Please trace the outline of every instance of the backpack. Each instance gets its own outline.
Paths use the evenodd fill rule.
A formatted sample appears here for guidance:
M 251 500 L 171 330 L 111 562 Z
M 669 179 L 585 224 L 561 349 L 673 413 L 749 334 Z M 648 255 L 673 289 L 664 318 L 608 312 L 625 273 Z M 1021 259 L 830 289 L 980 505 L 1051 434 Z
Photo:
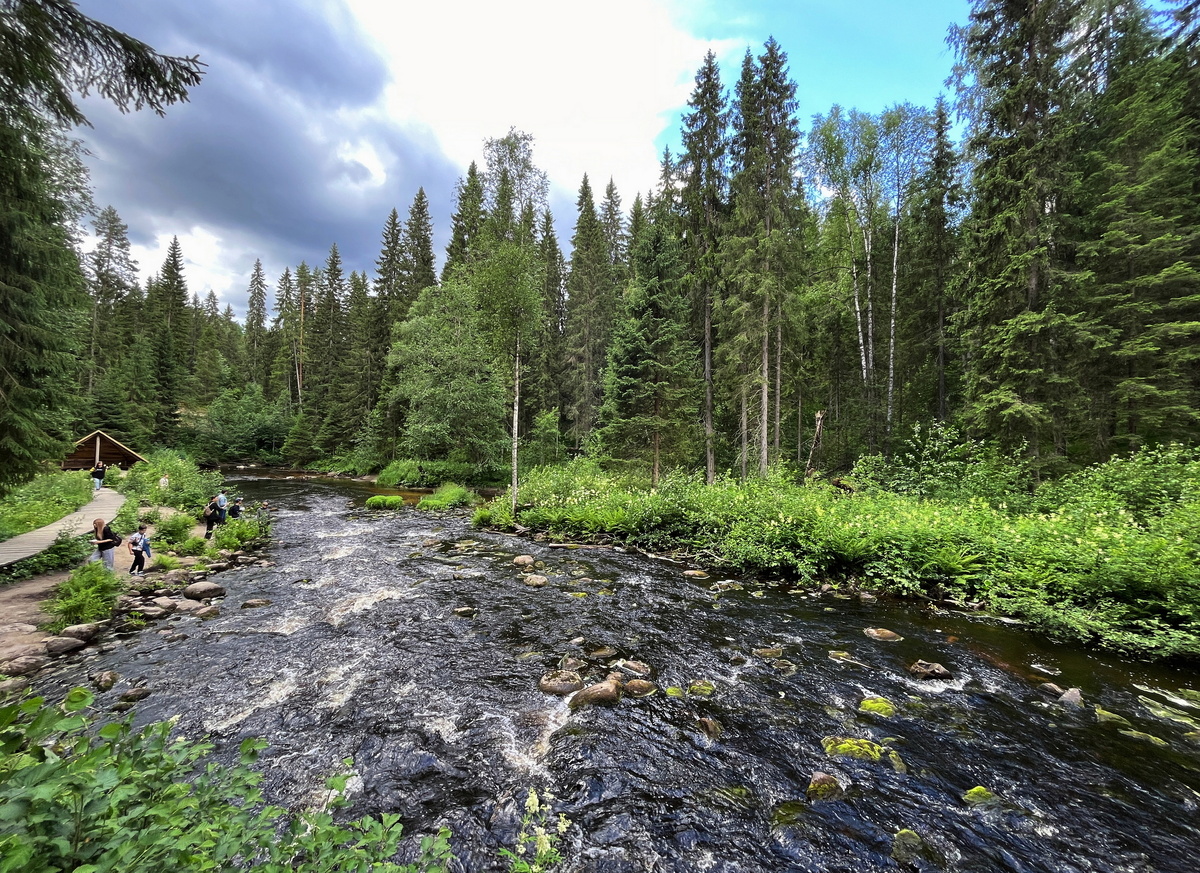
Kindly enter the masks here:
M 122 544 L 123 540 L 120 534 L 113 533 L 113 546 L 114 548 Z

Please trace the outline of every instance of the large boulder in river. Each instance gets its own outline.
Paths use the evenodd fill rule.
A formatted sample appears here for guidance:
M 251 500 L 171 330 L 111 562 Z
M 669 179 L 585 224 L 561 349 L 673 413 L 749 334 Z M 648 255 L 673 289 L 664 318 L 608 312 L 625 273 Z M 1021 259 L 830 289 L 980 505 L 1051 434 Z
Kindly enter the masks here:
M 584 687 L 583 680 L 577 672 L 559 669 L 545 673 L 538 682 L 539 690 L 551 694 L 562 696 L 574 693 Z
M 597 704 L 614 705 L 621 699 L 623 688 L 618 675 L 612 673 L 606 680 L 586 687 L 576 692 L 569 703 L 571 709 L 576 709 L 583 706 Z
M 223 586 L 207 581 L 202 581 L 189 584 L 181 593 L 187 598 L 194 600 L 203 600 L 215 597 L 220 597 L 224 596 L 226 592 Z

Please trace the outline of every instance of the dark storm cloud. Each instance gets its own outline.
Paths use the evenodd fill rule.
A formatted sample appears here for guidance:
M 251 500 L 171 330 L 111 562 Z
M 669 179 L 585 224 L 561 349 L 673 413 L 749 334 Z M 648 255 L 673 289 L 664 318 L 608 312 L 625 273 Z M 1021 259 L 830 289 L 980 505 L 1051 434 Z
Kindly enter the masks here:
M 89 162 L 97 205 L 115 205 L 135 242 L 152 245 L 157 237 L 204 229 L 223 239 L 222 264 L 240 270 L 246 279 L 216 291 L 240 313 L 253 260 L 261 257 L 272 282 L 285 265 L 321 263 L 336 242 L 346 268 L 370 270 L 378 254 L 381 231 L 389 210 L 397 208 L 403 220 L 419 185 L 430 199 L 438 250 L 445 244 L 455 181 L 461 172 L 442 155 L 433 138 L 407 129 L 372 112 L 389 80 L 386 65 L 346 12 L 335 4 L 306 5 L 290 0 L 251 3 L 210 0 L 182 4 L 145 0 L 88 0 L 79 5 L 84 12 L 125 31 L 166 53 L 198 56 L 208 65 L 204 81 L 192 92 L 190 102 L 171 107 L 163 119 L 146 112 L 125 116 L 92 99 L 84 107 L 94 127 L 80 132 L 95 158 Z

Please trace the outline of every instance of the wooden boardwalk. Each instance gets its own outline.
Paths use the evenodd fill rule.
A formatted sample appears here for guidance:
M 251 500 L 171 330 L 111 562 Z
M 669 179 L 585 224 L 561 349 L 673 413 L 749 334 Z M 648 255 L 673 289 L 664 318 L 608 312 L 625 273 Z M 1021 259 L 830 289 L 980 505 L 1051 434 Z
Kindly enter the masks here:
M 103 488 L 93 493 L 91 501 L 81 509 L 47 526 L 22 534 L 0 543 L 0 568 L 40 553 L 52 544 L 60 530 L 66 529 L 72 534 L 82 534 L 91 531 L 93 519 L 100 517 L 110 522 L 125 501 L 126 497 L 110 488 Z

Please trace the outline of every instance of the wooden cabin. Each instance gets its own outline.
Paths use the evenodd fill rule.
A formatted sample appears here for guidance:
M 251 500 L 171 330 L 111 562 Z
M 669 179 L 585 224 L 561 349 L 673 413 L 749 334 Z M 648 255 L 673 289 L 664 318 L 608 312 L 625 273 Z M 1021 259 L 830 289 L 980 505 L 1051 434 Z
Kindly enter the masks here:
M 89 470 L 99 461 L 103 461 L 106 465 L 127 469 L 135 463 L 146 459 L 110 436 L 98 430 L 77 441 L 74 450 L 62 463 L 63 470 Z

